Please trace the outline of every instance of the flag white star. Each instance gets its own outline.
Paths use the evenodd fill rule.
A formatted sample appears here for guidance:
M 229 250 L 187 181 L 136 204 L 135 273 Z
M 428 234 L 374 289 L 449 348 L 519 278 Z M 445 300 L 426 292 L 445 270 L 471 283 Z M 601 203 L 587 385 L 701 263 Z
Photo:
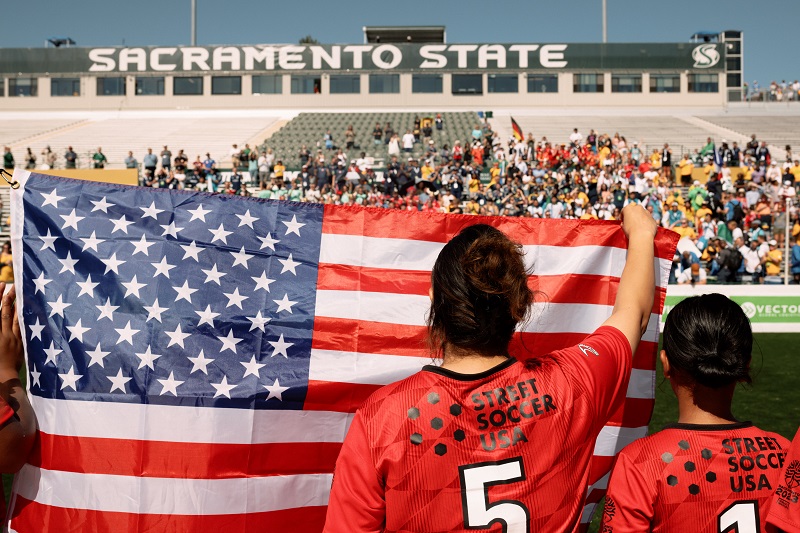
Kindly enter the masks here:
M 40 251 L 42 251 L 48 248 L 55 252 L 55 247 L 54 243 L 59 238 L 56 236 L 52 236 L 50 229 L 48 227 L 46 236 L 39 236 L 38 239 L 42 240 L 43 244 Z
M 225 230 L 222 222 L 217 229 L 208 229 L 214 236 L 211 241 L 211 244 L 218 240 L 224 243 L 222 244 L 227 244 L 227 236 L 233 233 Z
M 78 261 L 79 260 L 71 258 L 71 251 L 68 251 L 68 256 L 64 259 L 57 259 L 62 264 L 62 268 L 59 272 L 59 274 L 66 272 L 69 272 L 76 275 L 74 268 Z
M 28 326 L 31 331 L 31 335 L 30 339 L 31 341 L 35 338 L 43 341 L 41 336 L 42 332 L 46 325 L 41 325 L 38 316 L 36 319 L 36 323 Z
M 185 349 L 184 340 L 192 334 L 182 332 L 181 326 L 179 323 L 176 328 L 174 332 L 167 331 L 163 332 L 171 339 L 166 347 L 170 347 L 177 344 L 183 349 Z
M 190 257 L 194 259 L 195 261 L 199 262 L 199 253 L 204 249 L 195 245 L 195 241 L 193 240 L 190 245 L 180 245 L 184 251 L 184 255 L 182 259 L 184 260 Z
M 233 256 L 234 260 L 232 267 L 239 265 L 243 265 L 245 268 L 249 268 L 247 262 L 254 257 L 252 254 L 247 254 L 243 246 L 239 252 L 228 252 Z
M 236 305 L 239 309 L 243 309 L 241 303 L 250 297 L 244 296 L 239 294 L 238 287 L 236 287 L 233 293 L 222 293 L 228 298 L 228 302 L 226 308 Z
M 33 364 L 33 370 L 30 372 L 31 376 L 31 386 L 37 386 L 41 388 L 40 378 L 41 374 L 38 370 L 35 364 Z
M 296 276 L 297 275 L 296 270 L 297 265 L 298 266 L 302 264 L 293 260 L 293 256 L 290 252 L 288 259 L 277 259 L 283 266 L 281 271 L 281 275 L 282 274 L 289 271 Z
M 126 393 L 125 385 L 133 378 L 127 377 L 122 374 L 122 369 L 120 368 L 115 376 L 106 376 L 112 383 L 109 393 L 113 393 L 117 389 L 121 391 L 122 393 Z
M 53 207 L 58 208 L 58 201 L 65 199 L 64 197 L 57 195 L 57 191 L 54 189 L 50 194 L 40 193 L 44 197 L 44 201 L 40 207 L 44 207 L 48 205 L 52 205 Z
M 103 351 L 100 344 L 98 344 L 93 351 L 86 351 L 86 354 L 90 356 L 91 359 L 88 365 L 90 367 L 96 364 L 100 366 L 100 367 L 104 367 L 104 358 L 110 354 L 110 351 Z
M 85 218 L 76 215 L 76 209 L 73 209 L 69 215 L 59 215 L 64 221 L 64 225 L 60 228 L 63 230 L 69 227 L 73 227 L 77 232 L 78 228 L 78 223 Z
M 193 311 L 201 318 L 197 325 L 207 324 L 214 328 L 214 319 L 220 315 L 220 313 L 216 313 L 211 311 L 210 305 L 208 305 L 204 311 Z
M 259 289 L 262 289 L 269 293 L 270 291 L 270 284 L 276 281 L 271 279 L 266 276 L 266 271 L 263 271 L 261 276 L 257 277 L 251 276 L 253 280 L 256 284 L 255 288 L 253 290 L 255 291 Z
M 127 262 L 123 260 L 118 260 L 114 252 L 111 257 L 102 261 L 106 264 L 106 268 L 103 274 L 106 274 L 111 271 L 112 271 L 119 276 L 119 266 Z
M 278 379 L 275 379 L 273 385 L 264 385 L 264 388 L 269 391 L 269 396 L 268 394 L 267 400 L 274 398 L 279 399 L 277 400 L 282 401 L 282 393 L 290 388 L 281 386 Z
M 88 248 L 98 253 L 98 245 L 106 241 L 103 239 L 96 238 L 96 233 L 94 230 L 89 238 L 79 238 L 84 244 L 82 251 L 86 251 Z
M 168 308 L 159 306 L 157 297 L 152 306 L 144 306 L 144 308 L 148 313 L 148 317 L 145 322 L 149 322 L 151 319 L 155 319 L 162 323 L 162 318 L 161 316 L 164 311 L 168 310 Z
M 94 296 L 93 293 L 94 289 L 100 284 L 97 282 L 92 282 L 91 273 L 87 277 L 86 281 L 76 283 L 81 289 L 78 295 L 78 297 L 85 294 L 91 298 Z
M 217 285 L 221 285 L 220 278 L 226 275 L 226 273 L 218 271 L 216 263 L 214 264 L 211 269 L 202 269 L 202 272 L 206 274 L 206 278 L 204 284 L 214 281 Z
M 254 375 L 258 380 L 259 376 L 259 370 L 267 365 L 257 362 L 254 354 L 249 362 L 239 362 L 246 368 L 243 378 L 249 375 Z
M 185 228 L 180 227 L 176 227 L 174 220 L 167 225 L 159 225 L 164 229 L 162 236 L 170 235 L 177 240 L 177 233 Z
M 51 309 L 49 317 L 53 317 L 54 315 L 58 315 L 64 318 L 64 310 L 73 304 L 64 302 L 63 301 L 63 295 L 59 295 L 57 300 L 54 302 L 47 302 Z
M 294 214 L 292 220 L 288 222 L 282 221 L 283 224 L 287 226 L 287 229 L 285 235 L 292 233 L 297 234 L 295 235 L 300 236 L 300 228 L 306 225 L 305 223 L 299 223 L 295 215 Z
M 35 287 L 35 294 L 39 292 L 45 293 L 45 286 L 53 281 L 44 277 L 44 272 L 42 272 L 39 277 L 33 280 Z
M 130 282 L 122 282 L 121 285 L 125 287 L 126 291 L 124 295 L 125 298 L 131 295 L 134 295 L 138 298 L 140 298 L 140 289 L 146 286 L 146 284 L 138 282 L 136 274 L 135 274 Z
M 250 214 L 249 208 L 244 215 L 236 214 L 240 221 L 238 227 L 241 227 L 245 225 L 253 229 L 253 223 L 259 220 L 258 218 L 254 217 Z
M 111 235 L 118 231 L 122 231 L 123 233 L 128 234 L 128 226 L 134 223 L 133 221 L 128 221 L 124 214 L 118 219 L 107 219 L 115 226 L 112 228 Z
M 100 319 L 106 318 L 113 322 L 113 314 L 120 306 L 114 306 L 110 304 L 110 298 L 107 298 L 105 305 L 96 305 L 97 309 L 100 311 L 100 315 L 97 320 L 102 320 Z
M 272 345 L 274 349 L 273 353 L 271 355 L 272 358 L 276 355 L 281 355 L 288 359 L 287 349 L 295 344 L 284 341 L 284 336 L 282 333 L 277 341 L 268 341 L 270 345 Z
M 215 398 L 219 396 L 224 396 L 230 399 L 230 391 L 238 385 L 229 384 L 227 381 L 227 377 L 223 376 L 222 380 L 219 384 L 211 383 L 211 384 L 216 390 L 214 397 Z
M 150 207 L 139 207 L 143 212 L 142 219 L 148 217 L 152 218 L 157 221 L 157 215 L 165 210 L 159 209 L 155 207 L 155 203 L 156 202 L 152 201 Z
M 172 287 L 177 293 L 176 301 L 182 299 L 188 301 L 191 305 L 191 295 L 199 289 L 192 289 L 188 284 L 188 280 L 180 287 Z
M 285 294 L 281 300 L 273 300 L 278 306 L 278 310 L 275 312 L 288 311 L 291 315 L 293 312 L 291 307 L 297 303 L 297 301 L 292 301 L 288 299 L 288 294 Z
M 169 271 L 176 266 L 168 263 L 165 255 L 159 263 L 152 263 L 156 270 L 153 276 L 154 278 L 159 275 L 162 275 L 168 279 L 170 278 Z
M 174 372 L 171 371 L 169 375 L 168 379 L 157 379 L 162 386 L 161 396 L 168 392 L 172 393 L 175 396 L 177 396 L 177 387 L 183 384 L 185 381 L 176 380 L 174 377 Z
M 136 255 L 137 253 L 141 253 L 149 257 L 149 247 L 153 246 L 157 241 L 148 241 L 143 233 L 139 241 L 131 241 L 131 243 L 135 248 L 132 255 Z
M 83 377 L 83 375 L 77 374 L 74 373 L 74 366 L 71 366 L 69 371 L 63 374 L 58 372 L 58 375 L 63 381 L 59 390 L 63 390 L 68 387 L 74 389 L 72 390 L 77 390 L 76 386 L 79 379 Z
M 205 215 L 212 212 L 209 210 L 205 210 L 201 203 L 196 209 L 192 210 L 186 210 L 192 214 L 190 222 L 196 220 L 201 220 L 202 222 L 206 222 Z
M 161 357 L 161 355 L 152 353 L 150 345 L 149 347 L 148 345 L 146 351 L 142 353 L 135 353 L 136 357 L 140 358 L 140 363 L 137 369 L 141 369 L 146 366 L 152 370 L 154 370 L 154 364 L 155 360 Z
M 52 362 L 54 366 L 57 366 L 57 362 L 56 357 L 64 351 L 55 347 L 54 341 L 51 340 L 50 347 L 43 350 L 47 357 L 46 358 L 45 365 L 50 362 Z
M 90 201 L 94 206 L 91 211 L 92 212 L 98 211 L 102 211 L 107 214 L 108 212 L 108 208 L 116 205 L 108 202 L 105 196 L 100 200 L 98 201 Z
M 220 352 L 224 352 L 225 350 L 229 350 L 236 354 L 237 352 L 236 345 L 244 339 L 234 337 L 232 328 L 226 337 L 217 336 L 218 339 L 223 345 Z
M 275 244 L 279 243 L 280 241 L 271 237 L 269 233 L 264 237 L 258 237 L 262 243 L 259 249 L 269 248 L 273 251 L 275 251 Z
M 260 309 L 256 316 L 246 317 L 251 322 L 251 326 L 249 331 L 253 331 L 254 329 L 258 329 L 262 332 L 265 332 L 265 324 L 269 322 L 271 319 L 267 317 L 262 317 Z
M 141 330 L 136 330 L 131 328 L 131 324 L 129 320 L 124 328 L 115 328 L 115 331 L 118 333 L 119 337 L 116 344 L 120 344 L 123 342 L 128 342 L 133 347 L 133 336 Z
M 206 358 L 202 349 L 197 357 L 186 357 L 193 363 L 193 367 L 189 374 L 191 374 L 196 371 L 200 371 L 207 375 L 208 375 L 207 366 L 215 359 Z
M 83 334 L 90 330 L 92 328 L 84 327 L 82 325 L 82 319 L 78 319 L 74 326 L 65 326 L 71 333 L 68 343 L 76 339 L 80 342 L 83 342 Z

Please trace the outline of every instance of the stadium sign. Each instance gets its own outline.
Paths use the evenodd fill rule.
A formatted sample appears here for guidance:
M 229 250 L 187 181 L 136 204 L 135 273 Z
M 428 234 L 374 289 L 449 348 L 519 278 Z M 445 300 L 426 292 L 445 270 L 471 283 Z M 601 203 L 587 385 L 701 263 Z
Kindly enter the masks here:
M 119 73 L 235 72 L 372 71 L 418 71 L 507 70 L 511 71 L 530 70 L 652 70 L 723 69 L 719 51 L 706 45 L 697 46 L 690 43 L 602 44 L 399 44 L 210 46 L 200 47 L 139 47 L 0 49 L 0 73 L 15 74 L 38 73 Z

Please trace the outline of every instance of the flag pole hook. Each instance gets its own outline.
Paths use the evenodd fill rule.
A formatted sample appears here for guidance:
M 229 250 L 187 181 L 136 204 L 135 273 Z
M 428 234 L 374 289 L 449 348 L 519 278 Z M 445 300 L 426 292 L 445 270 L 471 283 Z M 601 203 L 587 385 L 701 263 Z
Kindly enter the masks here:
M 0 169 L 0 176 L 11 188 L 16 190 L 20 187 L 20 183 L 16 180 L 13 179 L 13 175 L 4 169 Z M 11 180 L 7 179 L 11 177 Z

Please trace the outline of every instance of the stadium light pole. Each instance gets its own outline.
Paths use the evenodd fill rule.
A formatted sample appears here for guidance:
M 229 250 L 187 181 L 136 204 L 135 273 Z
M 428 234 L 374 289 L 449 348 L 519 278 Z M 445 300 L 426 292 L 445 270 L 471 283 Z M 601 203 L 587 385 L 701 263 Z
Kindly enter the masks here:
M 191 0 L 191 46 L 196 46 L 196 25 L 197 19 L 196 0 Z
M 607 44 L 607 0 L 602 0 L 602 42 Z

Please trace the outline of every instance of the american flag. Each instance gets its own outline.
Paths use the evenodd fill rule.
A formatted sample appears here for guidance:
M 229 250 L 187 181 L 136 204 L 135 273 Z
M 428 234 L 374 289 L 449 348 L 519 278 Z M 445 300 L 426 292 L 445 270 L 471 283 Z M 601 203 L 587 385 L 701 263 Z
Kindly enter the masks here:
M 15 177 L 24 185 L 12 194 L 12 238 L 28 368 L 28 387 L 41 432 L 36 451 L 16 479 L 8 513 L 11 532 L 320 531 L 323 525 L 334 464 L 355 409 L 376 388 L 409 375 L 431 361 L 424 339 L 430 270 L 443 244 L 467 225 L 482 222 L 498 227 L 523 245 L 536 274 L 529 281 L 540 292 L 531 321 L 516 337 L 512 353 L 523 359 L 577 343 L 610 315 L 625 257 L 626 241 L 619 225 L 589 221 L 486 218 L 269 201 L 194 192 L 158 190 L 73 180 L 17 171 Z M 636 353 L 627 402 L 604 429 L 597 441 L 584 522 L 602 495 L 611 460 L 623 445 L 645 434 L 653 406 L 658 326 L 676 235 L 662 231 L 657 238 L 656 278 L 659 286 L 648 330 Z

